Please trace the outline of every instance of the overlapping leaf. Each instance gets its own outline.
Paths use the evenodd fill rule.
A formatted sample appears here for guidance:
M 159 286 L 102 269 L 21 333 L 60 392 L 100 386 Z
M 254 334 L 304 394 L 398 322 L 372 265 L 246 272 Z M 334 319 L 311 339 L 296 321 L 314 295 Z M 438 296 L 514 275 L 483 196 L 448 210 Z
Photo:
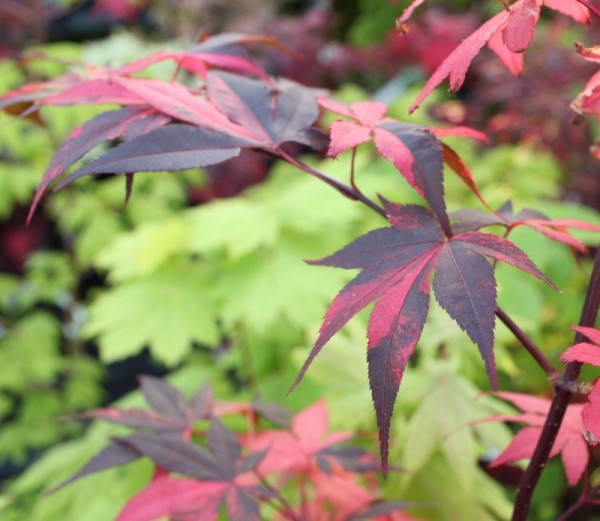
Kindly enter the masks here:
M 327 434 L 328 418 L 325 402 L 317 402 L 294 417 L 289 432 L 280 430 L 267 431 L 248 437 L 248 444 L 252 450 L 258 451 L 270 449 L 259 467 L 264 474 L 279 473 L 302 472 L 309 473 L 320 468 L 319 462 L 323 460 L 322 464 L 330 458 L 340 462 L 344 461 L 344 453 L 340 454 L 338 459 L 336 452 L 331 452 L 332 447 L 351 438 L 349 433 L 339 432 Z M 348 461 L 357 462 L 360 458 L 348 458 Z
M 128 502 L 117 518 L 120 521 L 150 521 L 164 516 L 175 517 L 185 515 L 192 519 L 216 520 L 222 504 L 226 505 L 230 520 L 260 521 L 258 502 L 251 496 L 263 492 L 257 485 L 245 483 L 239 479 L 258 465 L 264 454 L 253 454 L 245 458 L 241 457 L 241 447 L 234 433 L 213 418 L 207 436 L 208 451 L 196 445 L 168 435 L 134 435 L 118 440 L 152 460 L 160 467 L 179 474 L 192 477 L 195 481 L 167 476 L 160 476 Z M 173 495 L 169 499 L 163 495 L 167 492 Z
M 446 163 L 463 181 L 476 196 L 487 206 L 474 181 L 470 170 L 454 150 L 448 145 L 439 141 L 440 138 L 451 136 L 463 137 L 486 141 L 487 137 L 482 133 L 467 127 L 456 127 L 438 128 L 404 124 L 386 117 L 387 106 L 379 102 L 357 102 L 346 106 L 329 98 L 321 97 L 318 101 L 322 107 L 340 115 L 352 118 L 354 121 L 337 120 L 331 126 L 328 156 L 335 157 L 344 150 L 351 149 L 365 142 L 372 140 L 381 155 L 391 162 L 415 189 L 427 200 L 438 217 L 443 228 L 447 230 L 449 226 L 445 208 L 442 169 L 442 163 Z
M 248 131 L 256 142 L 268 149 L 275 149 L 279 144 L 290 141 L 310 144 L 310 136 L 307 131 L 317 119 L 319 113 L 314 90 L 289 82 L 280 85 L 275 97 L 267 83 L 228 73 L 209 73 L 207 80 L 207 90 L 210 101 L 231 120 Z
M 565 363 L 574 362 L 589 364 L 600 368 L 600 330 L 589 327 L 573 326 L 572 329 L 584 336 L 588 338 L 591 342 L 581 342 L 570 347 L 565 351 L 561 357 L 561 361 Z M 597 445 L 600 441 L 600 380 L 597 380 L 588 397 L 588 402 L 584 407 L 582 411 L 583 432 L 586 440 L 592 445 Z
M 476 232 L 462 233 L 446 238 L 434 215 L 423 207 L 398 205 L 383 201 L 391 227 L 371 231 L 331 256 L 313 263 L 348 269 L 362 268 L 361 273 L 339 292 L 327 312 L 316 342 L 292 388 L 296 386 L 314 358 L 331 337 L 351 318 L 369 304 L 376 301 L 368 326 L 368 350 L 369 378 L 379 426 L 383 468 L 387 466 L 389 428 L 394 404 L 406 364 L 420 337 L 427 314 L 430 289 L 430 275 L 435 271 L 433 290 L 440 305 L 459 325 L 478 347 L 493 387 L 497 384 L 493 347 L 494 314 L 496 309 L 496 285 L 492 268 L 485 256 L 508 263 L 552 285 L 522 251 L 510 242 L 497 236 Z
M 38 187 L 30 208 L 28 219 L 30 220 L 43 194 L 50 184 L 87 153 L 102 142 L 115 139 L 125 134 L 130 140 L 167 123 L 170 119 L 151 109 L 124 108 L 118 110 L 102 113 L 75 130 L 70 134 L 53 157 Z
M 227 34 L 205 40 L 187 52 L 177 53 L 160 52 L 113 70 L 90 66 L 83 74 L 68 74 L 47 82 L 32 83 L 0 97 L 0 109 L 12 110 L 17 106 L 29 106 L 28 114 L 44 105 L 119 104 L 124 108 L 100 115 L 71 133 L 54 157 L 38 189 L 31 208 L 30 217 L 47 187 L 79 159 L 101 142 L 122 137 L 126 143 L 71 175 L 60 186 L 84 175 L 103 173 L 133 173 L 139 171 L 175 170 L 207 166 L 227 160 L 237 155 L 242 147 L 258 147 L 273 150 L 286 141 L 295 141 L 314 146 L 316 136 L 311 128 L 318 116 L 314 90 L 289 82 L 272 82 L 250 59 L 240 45 L 253 42 L 276 44 L 271 38 Z M 179 66 L 200 74 L 206 80 L 209 99 L 180 83 L 131 76 L 153 64 L 173 59 Z M 211 68 L 223 68 L 261 76 L 261 81 L 247 79 L 237 75 L 208 73 Z M 161 127 L 172 121 L 188 124 Z M 129 194 L 132 179 L 129 175 L 127 188 Z
M 512 203 L 510 200 L 505 203 L 493 214 L 484 213 L 478 210 L 469 209 L 453 212 L 450 217 L 458 221 L 452 226 L 456 231 L 477 230 L 484 227 L 494 225 L 504 226 L 508 231 L 521 226 L 526 226 L 533 229 L 551 239 L 569 246 L 583 252 L 587 251 L 585 245 L 568 232 L 567 228 L 572 228 L 596 232 L 600 232 L 600 226 L 593 225 L 584 221 L 573 219 L 561 219 L 551 220 L 542 213 L 535 210 L 527 209 L 514 213 Z
M 383 102 L 362 102 L 354 103 L 347 107 L 330 99 L 322 97 L 317 100 L 323 108 L 355 120 L 351 121 L 337 120 L 330 127 L 330 144 L 327 154 L 334 158 L 340 153 L 366 142 L 372 140 L 380 154 L 392 163 L 418 193 L 427 200 L 446 232 L 450 229 L 445 207 L 443 181 L 443 158 L 441 145 L 431 130 L 424 127 L 402 123 L 386 117 L 387 107 Z
M 519 393 L 499 392 L 497 396 L 512 403 L 524 412 L 524 414 L 496 416 L 485 419 L 485 421 L 500 421 L 524 423 L 528 426 L 518 432 L 505 450 L 491 462 L 490 466 L 495 467 L 508 463 L 531 458 L 537 445 L 551 405 L 550 400 Z M 589 459 L 589 451 L 586 443 L 582 435 L 582 428 L 581 415 L 583 406 L 578 404 L 572 404 L 568 407 L 550 454 L 550 458 L 560 454 L 568 481 L 571 485 L 575 485 L 580 479 L 587 466 Z
M 545 6 L 571 17 L 581 23 L 589 23 L 590 17 L 588 8 L 582 5 L 576 0 L 518 0 L 490 19 L 464 40 L 446 59 L 428 80 L 409 110 L 414 111 L 430 93 L 437 86 L 449 77 L 451 92 L 457 91 L 462 85 L 471 62 L 480 51 L 487 43 L 506 65 L 512 73 L 517 74 L 521 72 L 523 63 L 521 55 L 530 45 L 540 14 L 541 7 Z

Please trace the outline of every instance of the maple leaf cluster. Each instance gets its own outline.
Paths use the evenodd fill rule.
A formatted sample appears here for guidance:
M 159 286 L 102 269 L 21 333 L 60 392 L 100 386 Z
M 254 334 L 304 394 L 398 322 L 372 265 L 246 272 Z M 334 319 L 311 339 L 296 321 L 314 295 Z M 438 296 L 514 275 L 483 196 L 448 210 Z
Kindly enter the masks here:
M 413 112 L 433 90 L 448 77 L 451 92 L 457 91 L 464 82 L 467 70 L 475 57 L 486 44 L 495 53 L 512 73 L 516 75 L 522 73 L 524 60 L 523 54 L 528 48 L 533 38 L 536 26 L 539 20 L 542 6 L 559 12 L 583 24 L 590 24 L 590 12 L 588 7 L 578 0 L 518 0 L 509 6 L 505 3 L 505 9 L 487 21 L 468 37 L 464 39 L 431 76 L 409 109 Z M 413 12 L 425 0 L 415 0 L 396 23 L 400 28 L 404 27 Z
M 155 470 L 151 481 L 126 504 L 117 517 L 117 521 L 152 521 L 163 517 L 189 521 L 215 521 L 224 507 L 232 521 L 260 521 L 261 505 L 271 505 L 276 519 L 316 521 L 354 521 L 370 519 L 377 521 L 410 521 L 415 519 L 403 511 L 407 504 L 382 500 L 374 483 L 374 473 L 379 467 L 377 459 L 361 448 L 346 444 L 352 437 L 346 432 L 328 433 L 328 418 L 325 404 L 319 401 L 293 417 L 290 423 L 288 410 L 271 404 L 222 402 L 216 401 L 208 385 L 202 388 L 187 401 L 178 389 L 159 378 L 141 377 L 141 391 L 153 410 L 133 408 L 126 409 L 106 408 L 79 415 L 81 419 L 100 420 L 137 429 L 138 433 L 117 437 L 70 478 L 56 487 L 53 491 L 86 476 L 145 457 L 155 463 Z M 250 428 L 248 433 L 239 436 L 217 418 L 232 415 L 244 415 Z M 302 489 L 300 504 L 295 508 L 277 491 L 295 490 Z M 261 417 L 280 427 L 267 429 L 261 426 Z M 204 447 L 194 440 L 205 441 Z M 206 432 L 199 428 L 208 424 Z M 370 486 L 364 486 L 366 477 Z

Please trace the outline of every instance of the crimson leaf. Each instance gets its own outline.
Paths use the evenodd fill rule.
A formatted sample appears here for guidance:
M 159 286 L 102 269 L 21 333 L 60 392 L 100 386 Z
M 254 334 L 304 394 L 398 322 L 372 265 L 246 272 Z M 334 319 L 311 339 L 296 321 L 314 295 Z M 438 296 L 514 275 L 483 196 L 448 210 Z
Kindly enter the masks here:
M 428 309 L 431 273 L 437 269 L 432 286 L 438 302 L 478 346 L 493 387 L 498 386 L 493 351 L 494 314 L 496 309 L 496 285 L 492 268 L 484 256 L 503 261 L 531 274 L 552 285 L 525 254 L 508 240 L 481 232 L 461 233 L 447 239 L 433 213 L 421 206 L 393 204 L 382 200 L 391 227 L 374 230 L 359 238 L 336 253 L 313 263 L 350 269 L 362 268 L 361 273 L 339 292 L 327 312 L 314 346 L 291 389 L 297 385 L 314 358 L 329 339 L 352 317 L 371 302 L 377 301 L 371 315 L 367 331 L 369 379 L 379 427 L 383 471 L 387 470 L 389 428 L 394 405 L 405 367 L 422 332 Z
M 517 213 L 513 212 L 512 202 L 509 200 L 493 214 L 484 213 L 478 210 L 469 209 L 453 212 L 450 217 L 459 221 L 453 225 L 454 230 L 459 231 L 476 230 L 486 226 L 495 225 L 502 225 L 508 230 L 521 226 L 527 226 L 555 241 L 565 244 L 582 252 L 586 250 L 585 245 L 570 234 L 566 228 L 572 228 L 600 232 L 600 227 L 580 220 L 568 219 L 551 220 L 542 213 L 531 209 L 523 209 Z

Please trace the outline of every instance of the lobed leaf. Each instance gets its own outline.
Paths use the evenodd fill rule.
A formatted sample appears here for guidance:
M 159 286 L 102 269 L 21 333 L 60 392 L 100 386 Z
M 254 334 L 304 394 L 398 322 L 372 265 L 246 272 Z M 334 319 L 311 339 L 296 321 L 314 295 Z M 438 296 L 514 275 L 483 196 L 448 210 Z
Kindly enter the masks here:
M 182 124 L 163 127 L 126 142 L 115 148 L 71 174 L 57 185 L 56 190 L 61 188 L 81 177 L 92 174 L 121 173 L 130 173 L 142 171 L 171 171 L 208 166 L 222 162 L 239 155 L 241 146 L 252 145 L 246 139 L 234 137 L 230 135 Z

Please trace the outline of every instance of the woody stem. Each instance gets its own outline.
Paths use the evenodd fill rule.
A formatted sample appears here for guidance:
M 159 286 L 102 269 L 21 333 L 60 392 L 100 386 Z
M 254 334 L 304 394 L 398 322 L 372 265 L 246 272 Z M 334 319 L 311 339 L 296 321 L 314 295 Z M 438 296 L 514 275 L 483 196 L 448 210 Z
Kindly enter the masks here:
M 517 493 L 512 521 L 526 521 L 527 519 L 533 493 L 548 459 L 572 396 L 571 385 L 577 381 L 582 363 L 577 362 L 569 362 L 554 384 L 554 396 L 548 415 L 529 465 L 522 477 Z M 594 265 L 579 323 L 582 327 L 590 327 L 594 326 L 600 303 L 600 247 L 596 253 Z M 584 341 L 582 333 L 577 333 L 574 340 L 575 344 Z

